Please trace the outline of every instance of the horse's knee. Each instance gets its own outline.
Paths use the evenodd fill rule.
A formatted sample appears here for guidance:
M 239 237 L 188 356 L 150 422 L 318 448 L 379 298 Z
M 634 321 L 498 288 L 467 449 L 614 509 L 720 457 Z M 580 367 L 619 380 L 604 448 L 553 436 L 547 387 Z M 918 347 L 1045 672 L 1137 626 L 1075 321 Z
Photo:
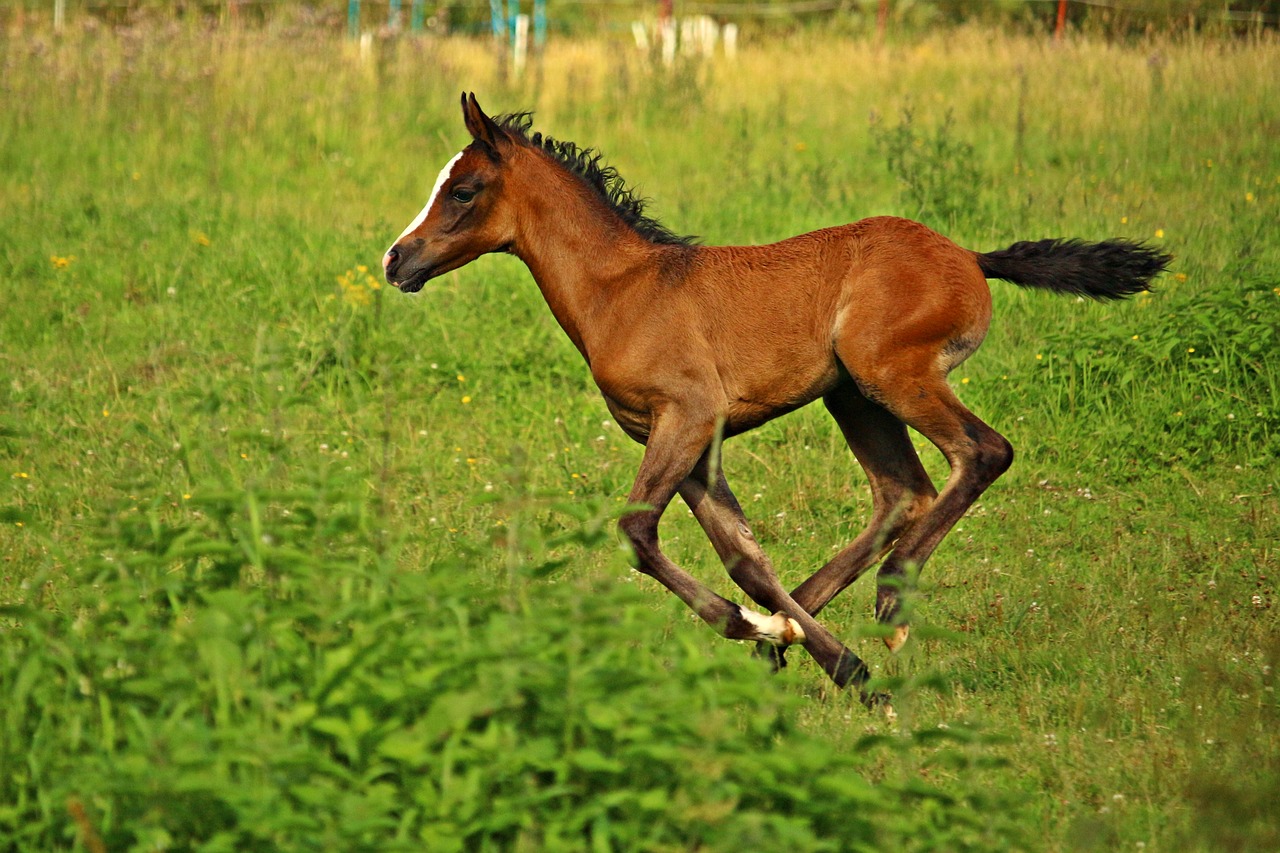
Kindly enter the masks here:
M 618 523 L 618 528 L 631 545 L 639 569 L 647 573 L 649 563 L 658 551 L 657 519 L 649 512 L 636 512 L 622 517 Z

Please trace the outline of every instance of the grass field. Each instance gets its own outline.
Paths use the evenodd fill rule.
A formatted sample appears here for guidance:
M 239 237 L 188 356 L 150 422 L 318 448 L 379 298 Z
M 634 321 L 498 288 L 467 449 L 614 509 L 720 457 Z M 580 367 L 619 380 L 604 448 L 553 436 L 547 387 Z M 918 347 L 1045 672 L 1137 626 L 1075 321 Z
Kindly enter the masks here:
M 390 41 L 365 62 L 337 37 L 279 25 L 246 33 L 181 26 L 0 38 L 0 267 L 5 283 L 0 325 L 0 850 L 575 850 L 729 850 L 780 842 L 795 850 L 1270 850 L 1280 848 L 1280 711 L 1275 694 L 1280 558 L 1280 52 L 1274 40 L 1046 44 L 963 29 L 882 47 L 809 34 L 743 48 L 737 59 L 654 69 L 623 42 L 553 43 L 539 73 L 504 83 L 485 42 Z M 467 141 L 456 102 L 466 88 L 491 112 L 536 109 L 536 129 L 601 148 L 668 226 L 711 243 L 758 243 L 883 212 L 918 217 L 975 250 L 1049 236 L 1147 239 L 1177 255 L 1156 293 L 1121 304 L 1087 304 L 992 283 L 996 317 L 984 348 L 952 376 L 965 401 L 1013 441 L 1019 458 L 933 556 L 912 599 L 918 638 L 892 661 L 871 631 L 872 583 L 855 584 L 823 617 L 897 692 L 896 728 L 833 688 L 801 652 L 774 678 L 742 647 L 717 639 L 629 563 L 612 529 L 641 453 L 611 423 L 588 374 L 518 261 L 492 256 L 430 284 L 417 300 L 378 287 L 379 255 L 420 208 L 440 166 Z M 864 480 L 821 407 L 803 410 L 728 444 L 725 468 L 785 582 L 796 584 L 860 530 L 871 503 Z M 670 555 L 727 593 L 730 583 L 685 507 L 674 504 L 662 528 Z

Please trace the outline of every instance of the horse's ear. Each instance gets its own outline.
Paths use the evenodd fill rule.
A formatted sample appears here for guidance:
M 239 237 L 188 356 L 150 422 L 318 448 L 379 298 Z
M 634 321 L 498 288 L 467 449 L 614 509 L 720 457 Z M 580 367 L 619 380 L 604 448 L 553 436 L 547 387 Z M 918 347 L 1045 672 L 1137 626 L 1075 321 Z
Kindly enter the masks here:
M 495 159 L 499 156 L 499 144 L 510 140 L 505 131 L 487 115 L 483 112 L 476 99 L 474 93 L 463 93 L 461 102 L 465 125 L 472 138 L 481 145 L 489 155 Z

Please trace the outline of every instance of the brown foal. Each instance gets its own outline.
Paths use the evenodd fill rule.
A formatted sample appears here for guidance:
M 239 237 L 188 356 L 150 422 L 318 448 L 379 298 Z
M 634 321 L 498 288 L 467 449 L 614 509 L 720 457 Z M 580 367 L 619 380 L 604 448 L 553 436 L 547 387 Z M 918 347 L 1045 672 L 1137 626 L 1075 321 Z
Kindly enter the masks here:
M 867 666 L 814 618 L 836 595 L 881 559 L 875 616 L 892 630 L 885 642 L 896 651 L 909 634 L 900 612 L 900 590 L 977 498 L 1013 462 L 1012 446 L 957 399 L 945 377 L 981 345 L 992 317 L 987 277 L 1094 298 L 1118 298 L 1143 290 L 1171 258 L 1135 243 L 1044 240 L 982 255 L 963 248 L 919 223 L 883 216 L 794 237 L 772 245 L 739 247 L 702 246 L 673 234 L 643 213 L 642 205 L 592 151 L 530 133 L 527 113 L 492 119 L 466 94 L 461 106 L 472 141 L 443 168 L 425 207 L 382 259 L 388 282 L 414 293 L 428 280 L 492 252 L 510 252 L 526 263 L 555 317 L 585 359 L 613 417 L 645 450 L 629 501 L 648 508 L 627 513 L 619 525 L 633 546 L 639 569 L 665 585 L 722 635 L 777 647 L 800 643 L 838 685 L 857 685 L 866 703 Z M 719 442 L 821 398 L 869 479 L 874 511 L 867 529 L 791 593 L 784 589 L 752 532 L 719 464 Z M 771 616 L 762 615 L 721 597 L 669 560 L 659 548 L 658 521 L 677 492 L 691 508 L 737 585 Z M 909 425 L 940 448 L 952 470 L 940 492 L 935 489 L 907 435 Z

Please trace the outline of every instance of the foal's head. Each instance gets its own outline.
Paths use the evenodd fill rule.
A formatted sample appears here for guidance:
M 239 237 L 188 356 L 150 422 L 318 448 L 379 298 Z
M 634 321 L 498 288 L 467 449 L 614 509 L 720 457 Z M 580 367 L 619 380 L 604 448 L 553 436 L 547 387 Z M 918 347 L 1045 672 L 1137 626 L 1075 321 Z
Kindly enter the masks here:
M 442 169 L 424 209 L 387 251 L 383 263 L 387 280 L 405 292 L 418 292 L 427 280 L 463 266 L 486 252 L 519 251 L 517 228 L 522 220 L 527 224 L 565 224 L 574 197 L 585 200 L 588 206 L 579 208 L 578 226 L 588 222 L 621 236 L 628 233 L 654 244 L 692 247 L 695 238 L 679 236 L 645 213 L 645 203 L 595 151 L 529 131 L 529 114 L 519 113 L 492 119 L 481 110 L 473 94 L 462 96 L 464 121 L 473 141 Z
M 408 293 L 417 292 L 430 279 L 465 265 L 483 254 L 505 250 L 514 238 L 515 214 L 503 193 L 504 160 L 518 143 L 506 130 L 483 112 L 473 95 L 462 95 L 462 106 L 466 127 L 474 140 L 443 167 L 424 208 L 384 255 L 383 264 L 387 281 Z

